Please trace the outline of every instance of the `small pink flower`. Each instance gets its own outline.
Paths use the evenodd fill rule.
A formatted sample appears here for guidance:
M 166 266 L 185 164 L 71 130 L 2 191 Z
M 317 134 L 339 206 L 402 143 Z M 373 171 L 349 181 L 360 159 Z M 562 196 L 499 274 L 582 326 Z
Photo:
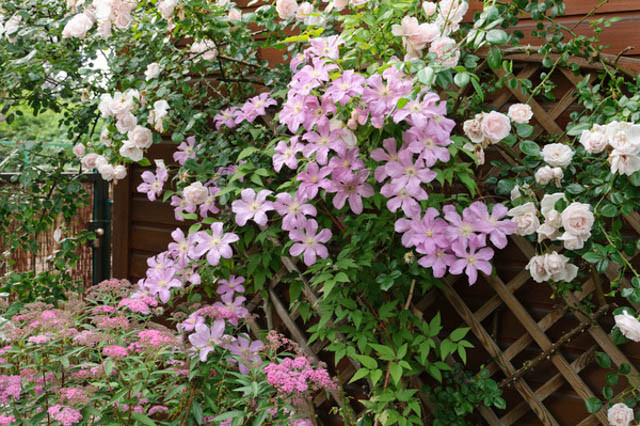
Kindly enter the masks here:
M 269 190 L 261 190 L 257 195 L 253 189 L 248 188 L 241 191 L 241 200 L 237 200 L 232 203 L 232 211 L 236 214 L 235 221 L 240 226 L 244 226 L 250 218 L 259 225 L 264 227 L 266 224 L 268 219 L 266 212 L 274 209 L 273 205 L 270 201 L 266 201 L 266 197 L 273 192 Z

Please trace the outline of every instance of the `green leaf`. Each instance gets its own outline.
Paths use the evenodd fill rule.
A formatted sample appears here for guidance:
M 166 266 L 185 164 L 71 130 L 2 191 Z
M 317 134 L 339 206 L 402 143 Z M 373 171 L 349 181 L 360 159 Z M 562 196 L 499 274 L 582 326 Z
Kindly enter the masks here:
M 150 160 L 146 158 L 142 158 L 141 160 L 136 163 L 142 167 L 147 167 L 151 166 Z
M 490 44 L 495 45 L 501 45 L 506 43 L 508 39 L 508 34 L 504 30 L 500 29 L 493 29 L 487 33 L 485 38 Z
M 533 141 L 529 140 L 524 140 L 526 141 L 522 141 L 519 145 L 521 151 L 526 155 L 537 157 L 541 156 L 540 152 L 540 148 L 538 144 Z
M 607 369 L 611 367 L 611 361 L 609 357 L 606 353 L 599 351 L 598 350 L 595 354 L 595 360 L 598 365 L 603 368 Z
M 153 420 L 143 413 L 133 412 L 131 415 L 133 419 L 145 425 L 152 426 L 156 426 L 156 424 Z
M 585 191 L 585 189 L 582 185 L 573 183 L 567 186 L 565 189 L 569 194 L 576 195 L 581 193 Z
M 360 368 L 353 376 L 349 381 L 349 383 L 352 383 L 363 378 L 369 374 L 369 370 L 365 368 Z
M 567 132 L 567 135 L 572 136 L 577 136 L 581 135 L 583 131 L 591 129 L 592 125 L 591 123 L 580 123 L 570 128 L 569 128 Z
M 338 272 L 335 277 L 334 279 L 339 282 L 344 282 L 342 283 L 350 282 L 350 280 L 346 273 L 342 272 Z
M 603 404 L 598 398 L 594 397 L 593 397 L 586 400 L 585 403 L 586 408 L 589 413 L 593 414 L 597 412 L 602 408 Z
M 598 209 L 598 211 L 602 216 L 611 218 L 619 215 L 619 210 L 615 205 L 608 203 Z
M 371 370 L 375 369 L 379 366 L 378 365 L 377 361 L 373 358 L 369 356 L 365 355 L 356 355 L 356 359 L 365 367 Z
M 466 72 L 461 72 L 456 74 L 454 78 L 454 82 L 457 86 L 461 88 L 465 86 L 469 83 L 470 79 L 469 74 Z
M 391 363 L 389 367 L 391 376 L 393 381 L 396 386 L 399 384 L 400 380 L 402 377 L 402 371 L 403 371 L 401 366 L 395 363 Z
M 534 129 L 534 127 L 528 124 L 513 123 L 516 128 L 517 134 L 522 138 L 526 138 L 530 137 L 533 133 Z
M 371 372 L 371 379 L 374 386 L 378 381 L 379 381 L 383 374 L 381 370 L 377 369 Z
M 451 333 L 449 337 L 452 341 L 456 342 L 460 340 L 464 337 L 465 337 L 468 332 L 471 329 L 468 327 L 462 327 L 464 328 L 459 328 L 455 330 Z
M 629 178 L 629 179 L 632 185 L 638 187 L 640 186 L 640 171 L 635 171 Z
M 490 49 L 487 58 L 487 62 L 490 68 L 496 70 L 494 69 L 499 69 L 501 67 L 502 59 L 503 58 L 501 49 L 495 47 Z
M 237 161 L 239 161 L 243 159 L 248 157 L 254 153 L 259 151 L 257 148 L 253 147 L 250 146 L 243 149 L 238 156 Z
M 594 264 L 595 264 L 603 258 L 600 254 L 593 252 L 587 252 L 582 255 L 582 258 L 589 263 Z

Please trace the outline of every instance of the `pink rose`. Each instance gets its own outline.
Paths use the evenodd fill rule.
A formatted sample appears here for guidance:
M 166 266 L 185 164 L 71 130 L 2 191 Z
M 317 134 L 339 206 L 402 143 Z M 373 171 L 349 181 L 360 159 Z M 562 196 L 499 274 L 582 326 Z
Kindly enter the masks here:
M 121 114 L 117 117 L 116 126 L 119 133 L 125 134 L 135 128 L 137 124 L 137 119 L 130 111 L 125 113 Z
M 229 11 L 228 16 L 228 20 L 231 21 L 241 21 L 242 19 L 242 14 L 240 10 L 235 8 L 233 8 Z
M 128 139 L 138 147 L 138 148 L 143 149 L 149 148 L 153 144 L 152 132 L 148 128 L 138 125 L 135 128 L 127 133 Z
M 209 194 L 208 190 L 201 182 L 197 181 L 183 189 L 183 194 L 184 198 L 188 203 L 196 205 L 200 205 L 206 201 Z
M 508 111 L 508 115 L 512 121 L 517 123 L 524 124 L 529 122 L 533 116 L 533 111 L 529 105 L 520 103 L 521 104 L 515 104 L 510 106 Z
M 314 9 L 312 4 L 308 2 L 304 2 L 299 5 L 299 6 L 296 12 L 295 19 L 298 21 L 303 21 L 307 18 L 309 14 L 313 13 Z
M 115 175 L 115 170 L 113 166 L 109 164 L 102 164 L 98 167 L 98 171 L 103 179 L 106 181 L 112 181 Z
M 567 233 L 576 236 L 587 238 L 591 235 L 591 229 L 595 219 L 593 214 L 590 209 L 590 205 L 578 202 L 574 202 L 567 206 L 561 214 L 562 225 Z
M 443 66 L 450 67 L 455 67 L 458 63 L 460 55 L 460 51 L 457 47 L 455 40 L 448 37 L 440 37 L 434 41 L 431 45 L 429 52 L 436 54 L 438 59 Z
M 511 130 L 511 124 L 509 118 L 505 115 L 495 111 L 489 113 L 484 115 L 481 125 L 483 133 L 492 143 L 496 143 L 507 137 Z
M 348 0 L 334 0 L 333 3 L 336 10 L 339 11 L 343 10 L 348 4 Z
M 85 156 L 85 154 L 86 150 L 84 145 L 80 143 L 78 143 L 73 147 L 72 151 L 76 157 L 81 158 Z
M 427 1 L 425 1 L 422 6 L 423 10 L 427 17 L 430 17 L 436 13 L 436 7 L 437 7 L 435 3 Z
M 68 21 L 63 30 L 62 35 L 63 38 L 84 38 L 89 30 L 93 26 L 93 22 L 90 17 L 83 13 L 76 15 Z
M 527 202 L 527 203 L 511 209 L 506 213 L 511 217 L 516 226 L 516 234 L 523 236 L 530 235 L 536 232 L 540 224 L 538 217 L 538 213 L 536 208 L 532 202 Z
M 550 279 L 551 275 L 546 268 L 545 259 L 545 255 L 535 256 L 531 258 L 525 269 L 529 271 L 532 277 L 536 282 L 541 283 L 546 281 Z
M 276 0 L 276 10 L 280 18 L 284 20 L 291 18 L 295 16 L 298 9 L 298 3 L 294 0 Z
M 96 167 L 96 160 L 100 157 L 98 154 L 94 153 L 90 153 L 86 155 L 81 159 L 81 163 L 84 167 L 88 169 L 92 169 Z

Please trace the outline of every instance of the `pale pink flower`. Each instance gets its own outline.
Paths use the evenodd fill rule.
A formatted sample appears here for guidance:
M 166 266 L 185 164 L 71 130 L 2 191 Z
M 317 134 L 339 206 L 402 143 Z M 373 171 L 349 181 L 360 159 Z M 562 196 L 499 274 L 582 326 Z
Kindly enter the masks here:
M 318 232 L 318 223 L 313 219 L 308 219 L 303 229 L 298 229 L 294 230 L 289 233 L 289 238 L 296 243 L 291 246 L 289 253 L 293 256 L 297 256 L 303 253 L 303 258 L 305 265 L 310 266 L 316 262 L 317 257 L 324 258 L 328 258 L 328 250 L 323 244 L 327 242 L 332 236 L 330 229 L 324 229 Z
M 511 124 L 509 118 L 505 115 L 496 111 L 493 111 L 484 115 L 482 119 L 481 126 L 483 134 L 493 143 L 497 143 L 508 136 L 511 130 Z
M 518 103 L 520 104 L 514 104 L 509 107 L 508 114 L 509 118 L 514 122 L 521 124 L 527 124 L 533 117 L 533 112 L 530 106 L 526 104 Z
M 235 200 L 232 204 L 232 211 L 236 214 L 235 221 L 240 226 L 244 226 L 250 218 L 259 225 L 264 226 L 266 225 L 268 218 L 266 213 L 271 210 L 274 210 L 273 204 L 269 201 L 266 201 L 266 197 L 273 192 L 269 190 L 261 190 L 257 195 L 253 189 L 248 188 L 241 191 L 241 200 Z

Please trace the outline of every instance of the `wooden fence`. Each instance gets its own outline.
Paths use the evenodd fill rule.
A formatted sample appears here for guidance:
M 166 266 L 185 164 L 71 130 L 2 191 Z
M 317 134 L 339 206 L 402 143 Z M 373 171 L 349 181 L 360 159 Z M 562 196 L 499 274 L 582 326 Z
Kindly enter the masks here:
M 563 298 L 555 297 L 550 285 L 535 283 L 524 268 L 534 249 L 526 239 L 514 236 L 505 250 L 495 254 L 496 275 L 484 276 L 471 288 L 462 279 L 448 278 L 446 287 L 415 297 L 410 309 L 417 315 L 430 318 L 437 312 L 441 313 L 445 329 L 450 331 L 460 326 L 470 326 L 475 349 L 469 352 L 467 369 L 478 371 L 484 365 L 501 387 L 508 405 L 506 410 L 480 409 L 476 424 L 507 425 L 585 425 L 608 424 L 605 409 L 593 415 L 586 412 L 584 399 L 595 396 L 602 397 L 600 391 L 606 382 L 606 372 L 593 362 L 596 351 L 607 352 L 614 365 L 629 364 L 634 374 L 638 374 L 634 366 L 640 362 L 640 344 L 630 343 L 617 348 L 608 335 L 612 325 L 611 311 L 615 303 L 625 304 L 618 300 L 608 299 L 608 305 L 596 307 L 592 316 L 578 310 L 578 303 L 593 294 L 594 284 L 591 278 L 585 279 L 581 290 Z M 147 257 L 163 250 L 171 240 L 170 232 L 178 226 L 186 228 L 189 224 L 175 220 L 171 205 L 146 200 L 144 194 L 135 193 L 143 169 L 135 165 L 127 178 L 115 187 L 114 231 L 114 276 L 135 279 L 145 276 Z M 308 344 L 304 325 L 296 312 L 289 312 L 288 290 L 279 284 L 277 274 L 268 286 L 269 304 L 264 304 L 260 296 L 253 297 L 248 305 L 259 318 L 270 317 L 277 328 L 295 339 L 307 352 L 311 360 L 324 360 L 343 383 L 347 383 L 358 367 L 355 361 L 343 359 L 339 365 L 334 365 L 330 353 L 322 349 L 331 342 L 319 341 Z M 535 113 L 535 138 L 562 134 L 571 112 L 580 108 L 575 102 L 575 86 L 582 78 L 561 67 L 553 73 L 556 101 L 547 103 L 538 96 L 529 102 Z M 623 16 L 623 20 L 602 34 L 603 43 L 611 44 L 612 61 L 618 60 L 632 73 L 640 70 L 640 62 L 632 57 L 640 52 L 637 48 L 625 50 L 630 42 L 640 41 L 640 5 L 634 0 L 617 0 L 608 3 L 596 13 L 597 17 Z M 541 57 L 515 50 L 504 53 L 514 61 L 518 77 L 539 81 Z M 595 0 L 567 0 L 569 14 L 561 21 L 579 32 L 588 33 L 588 20 L 582 22 L 579 16 L 590 11 L 600 2 Z M 518 89 L 505 88 L 492 98 L 492 107 L 505 112 L 511 103 L 527 101 Z M 342 403 L 336 394 L 327 399 L 320 393 L 315 400 L 320 424 L 334 424 L 328 408 Z M 150 152 L 151 159 L 160 158 L 169 164 L 176 145 L 169 142 L 154 146 Z M 314 307 L 317 296 L 305 278 L 299 275 L 304 284 L 303 297 Z M 640 234 L 640 214 L 626 217 L 629 233 Z M 285 258 L 282 273 L 299 273 L 296 260 Z M 585 73 L 598 72 L 598 65 L 575 59 Z M 357 399 L 367 393 L 356 388 L 350 387 L 348 394 Z M 611 265 L 603 280 L 612 279 L 618 272 Z M 622 382 L 613 388 L 616 394 L 625 390 Z M 422 394 L 421 398 L 427 409 L 432 403 Z M 630 57 L 616 58 L 617 54 L 624 51 Z M 640 266 L 637 258 L 631 258 L 632 264 Z M 425 425 L 430 422 L 426 409 Z M 252 322 L 251 327 L 257 331 L 258 325 Z M 329 320 L 327 327 L 336 326 Z M 530 25 L 525 19 L 523 26 Z

